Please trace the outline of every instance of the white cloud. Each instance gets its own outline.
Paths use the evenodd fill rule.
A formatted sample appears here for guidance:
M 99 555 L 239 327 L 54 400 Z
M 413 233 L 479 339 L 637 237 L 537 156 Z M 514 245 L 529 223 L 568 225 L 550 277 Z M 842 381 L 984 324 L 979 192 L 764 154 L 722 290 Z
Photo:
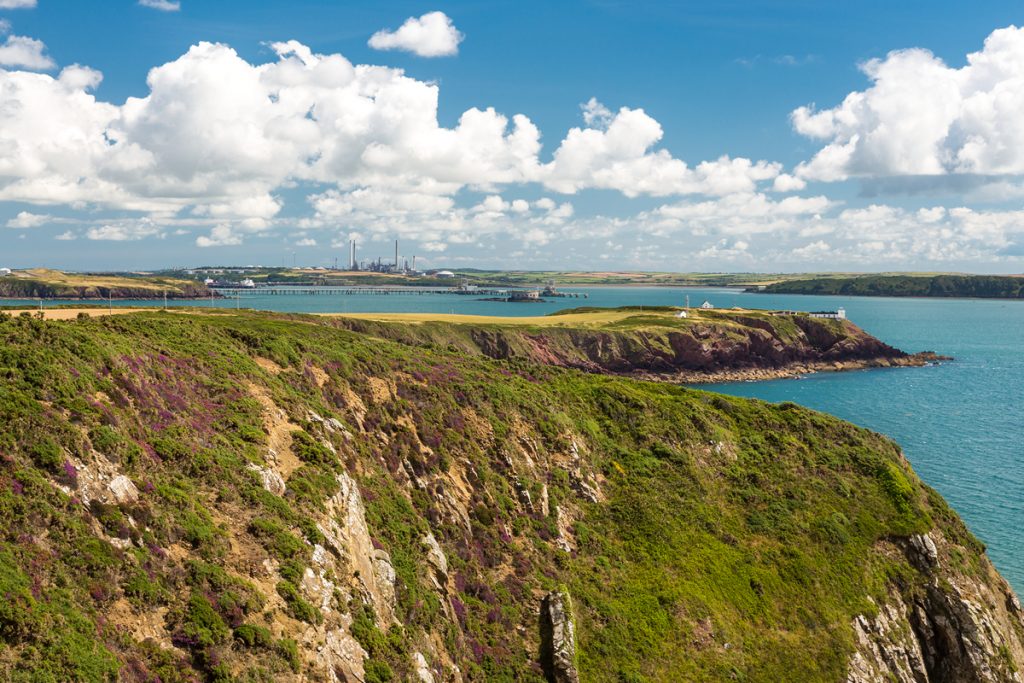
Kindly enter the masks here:
M 312 238 L 303 238 L 294 243 L 299 247 L 310 247 L 317 246 L 317 241 Z
M 781 166 L 761 161 L 755 163 L 747 159 L 722 157 L 714 161 L 705 161 L 692 169 L 665 150 L 652 149 L 663 137 L 661 125 L 641 109 L 621 108 L 615 115 L 594 99 L 583 105 L 585 121 L 589 127 L 571 129 L 554 154 L 553 161 L 540 170 L 544 184 L 558 192 L 573 193 L 586 188 L 614 189 L 632 197 L 644 194 L 659 196 L 700 193 L 721 195 L 736 192 L 749 192 L 755 189 L 757 182 L 774 179 L 781 171 Z
M 86 232 L 87 239 L 97 241 L 135 241 L 155 236 L 162 236 L 162 230 L 158 225 L 146 219 L 113 222 L 90 228 Z
M 861 65 L 862 70 L 872 83 L 866 90 L 849 93 L 840 105 L 819 111 L 813 106 L 800 107 L 791 114 L 794 127 L 799 133 L 826 143 L 810 161 L 798 167 L 798 174 L 805 179 L 831 181 L 854 177 L 961 174 L 999 175 L 1024 173 L 1024 83 L 1024 30 L 1013 26 L 990 33 L 982 50 L 968 55 L 965 67 L 953 68 L 925 49 L 900 50 Z
M 450 18 L 441 11 L 433 11 L 425 14 L 418 18 L 410 17 L 396 31 L 384 30 L 378 31 L 367 41 L 370 47 L 379 50 L 401 50 L 411 52 L 422 57 L 452 56 L 458 54 L 458 46 L 464 37 L 455 27 Z
M 217 225 L 211 231 L 210 236 L 199 236 L 196 240 L 196 245 L 203 248 L 219 246 L 234 246 L 242 244 L 242 237 L 234 231 L 227 225 Z
M 589 101 L 581 105 L 584 121 L 587 126 L 595 128 L 606 129 L 611 122 L 614 116 L 611 111 L 593 96 Z
M 43 214 L 34 214 L 26 211 L 22 211 L 15 217 L 7 221 L 6 226 L 9 228 L 26 229 L 35 228 L 43 225 L 52 220 L 51 216 Z
M 33 8 L 37 6 L 37 0 L 0 0 L 0 9 L 10 9 Z
M 57 64 L 45 53 L 46 47 L 43 42 L 29 37 L 13 35 L 8 35 L 6 39 L 0 46 L 0 66 L 11 67 L 21 67 L 34 70 L 46 70 L 54 68 Z
M 168 12 L 180 11 L 181 5 L 180 0 L 139 0 L 138 4 L 141 6 Z
M 0 35 L 6 34 L 10 32 L 12 27 L 9 21 L 4 19 L 0 19 Z
M 55 237 L 56 240 L 63 241 L 73 241 L 77 239 L 77 235 L 71 231 L 66 231 L 60 234 Z

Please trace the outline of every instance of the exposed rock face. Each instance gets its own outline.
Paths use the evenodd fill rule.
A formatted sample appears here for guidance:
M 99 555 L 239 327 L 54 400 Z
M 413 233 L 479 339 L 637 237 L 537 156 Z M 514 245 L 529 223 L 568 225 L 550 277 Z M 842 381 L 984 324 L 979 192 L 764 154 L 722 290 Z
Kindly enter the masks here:
M 128 505 L 138 502 L 139 494 L 138 490 L 131 480 L 126 475 L 117 475 L 107 484 L 107 489 L 114 502 L 119 505 Z
M 327 514 L 318 527 L 324 535 L 331 550 L 350 566 L 347 575 L 353 577 L 357 591 L 373 605 L 379 626 L 383 631 L 389 628 L 394 618 L 394 587 L 395 575 L 388 552 L 374 548 L 366 522 L 364 505 L 356 482 L 345 473 L 338 475 L 339 490 L 337 494 L 327 501 Z
M 542 599 L 540 615 L 541 649 L 541 664 L 548 680 L 554 683 L 579 683 L 579 675 L 576 663 L 575 627 L 571 611 L 571 600 L 568 594 L 561 591 L 552 591 Z
M 766 379 L 820 371 L 924 364 L 939 359 L 935 354 L 910 355 L 875 338 L 849 321 L 822 320 L 800 315 L 781 315 L 768 319 L 737 314 L 725 319 L 708 321 L 676 330 L 669 327 L 613 330 L 585 328 L 549 327 L 539 331 L 515 328 L 458 330 L 459 326 L 434 323 L 432 328 L 350 319 L 339 321 L 342 326 L 416 344 L 436 342 L 436 336 L 448 336 L 465 352 L 500 359 L 522 359 L 541 364 L 575 368 L 589 372 L 632 375 L 650 379 L 695 382 L 729 379 Z
M 847 683 L 866 683 L 882 680 L 893 680 L 902 683 L 978 683 L 1022 680 L 1012 662 L 1019 661 L 1024 650 L 1016 597 L 986 559 L 982 559 L 986 580 L 942 570 L 942 548 L 945 542 L 938 532 L 912 536 L 898 542 L 909 563 L 923 574 L 924 587 L 917 586 L 908 598 L 894 586 L 887 601 L 874 617 L 858 616 L 853 623 L 857 649 L 850 661 Z
M 286 488 L 285 482 L 280 473 L 269 468 L 264 468 L 254 464 L 250 464 L 249 469 L 255 472 L 259 475 L 263 488 L 272 493 L 279 496 L 284 495 Z

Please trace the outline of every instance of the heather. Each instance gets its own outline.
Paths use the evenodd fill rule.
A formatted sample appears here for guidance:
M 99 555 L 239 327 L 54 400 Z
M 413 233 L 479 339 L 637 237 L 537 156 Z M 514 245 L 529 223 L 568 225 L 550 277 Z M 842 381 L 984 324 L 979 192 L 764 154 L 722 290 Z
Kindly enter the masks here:
M 0 672 L 11 680 L 264 681 L 317 676 L 322 634 L 342 630 L 365 651 L 365 680 L 408 680 L 415 674 L 414 654 L 422 653 L 439 679 L 456 664 L 467 680 L 543 680 L 537 631 L 539 595 L 563 586 L 573 597 L 584 680 L 837 680 L 855 645 L 849 625 L 857 614 L 873 613 L 894 587 L 913 593 L 918 569 L 879 543 L 937 529 L 961 549 L 956 570 L 978 575 L 982 549 L 938 495 L 919 482 L 891 440 L 792 404 L 775 405 L 511 359 L 466 356 L 440 338 L 404 343 L 344 329 L 335 321 L 275 314 L 147 313 L 57 323 L 22 317 L 0 319 L 0 620 Z M 387 558 L 393 595 L 350 589 L 360 577 L 324 574 L 336 591 L 314 591 L 309 578 L 334 532 L 325 522 L 339 518 L 338 488 L 355 481 L 372 553 Z M 124 475 L 137 493 L 119 500 L 97 495 L 92 481 Z M 424 538 L 434 537 L 448 562 L 444 575 L 427 561 Z M 266 471 L 281 472 L 283 492 L 262 478 Z

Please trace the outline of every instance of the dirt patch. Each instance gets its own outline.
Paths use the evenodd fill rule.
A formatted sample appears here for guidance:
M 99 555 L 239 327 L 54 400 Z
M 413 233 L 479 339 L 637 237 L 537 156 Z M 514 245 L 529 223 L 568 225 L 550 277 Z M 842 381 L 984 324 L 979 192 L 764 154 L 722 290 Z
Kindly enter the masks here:
M 172 649 L 173 645 L 165 626 L 165 617 L 168 611 L 167 607 L 160 607 L 153 609 L 136 610 L 126 599 L 122 598 L 113 603 L 107 611 L 105 617 L 109 623 L 115 626 L 118 630 L 128 634 L 139 643 L 150 639 L 164 649 Z
M 318 387 L 322 388 L 330 379 L 329 375 L 322 369 L 311 364 L 308 369 L 313 376 Z
M 272 360 L 261 357 L 254 357 L 255 362 L 264 370 L 274 375 L 280 374 L 285 368 L 281 366 Z
M 390 401 L 393 395 L 392 387 L 388 381 L 382 378 L 368 377 L 367 381 L 370 391 L 371 400 L 375 403 L 380 404 L 385 403 Z
M 294 454 L 292 450 L 292 432 L 301 428 L 289 420 L 287 414 L 276 405 L 266 389 L 251 382 L 247 382 L 246 386 L 251 396 L 259 402 L 263 409 L 263 419 L 264 429 L 268 435 L 268 445 L 272 452 L 267 458 L 268 465 L 274 467 L 285 481 L 302 463 Z

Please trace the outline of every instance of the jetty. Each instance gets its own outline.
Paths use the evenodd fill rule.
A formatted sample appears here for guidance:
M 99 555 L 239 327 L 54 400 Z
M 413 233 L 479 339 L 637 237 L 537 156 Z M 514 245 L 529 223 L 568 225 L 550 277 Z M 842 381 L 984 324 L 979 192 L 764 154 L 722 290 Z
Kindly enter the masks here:
M 487 297 L 502 297 L 510 299 L 523 290 L 478 288 L 472 290 L 456 287 L 433 287 L 396 285 L 388 286 L 343 286 L 300 284 L 277 285 L 271 284 L 252 287 L 238 286 L 224 286 L 210 285 L 210 290 L 221 296 L 231 298 L 257 296 L 337 296 L 370 295 L 382 296 L 393 295 L 452 295 L 465 296 L 469 294 Z M 587 298 L 587 293 L 558 293 L 559 298 Z

